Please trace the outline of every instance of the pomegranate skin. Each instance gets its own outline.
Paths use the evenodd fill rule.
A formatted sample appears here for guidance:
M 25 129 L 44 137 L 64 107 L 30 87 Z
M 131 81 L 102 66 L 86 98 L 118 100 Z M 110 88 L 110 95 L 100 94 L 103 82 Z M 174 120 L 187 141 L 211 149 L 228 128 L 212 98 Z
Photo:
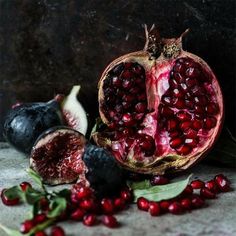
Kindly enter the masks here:
M 171 39 L 160 39 L 153 32 L 153 27 L 149 33 L 145 27 L 146 39 L 144 50 L 131 53 L 120 57 L 109 64 L 103 73 L 98 84 L 99 90 L 99 110 L 102 121 L 108 126 L 104 129 L 94 133 L 93 138 L 97 144 L 110 150 L 118 162 L 126 169 L 138 173 L 157 175 L 162 175 L 166 172 L 179 172 L 187 169 L 205 157 L 216 141 L 220 133 L 224 118 L 224 107 L 221 89 L 216 77 L 205 61 L 197 56 L 182 49 L 182 38 L 187 32 L 183 33 L 179 38 Z

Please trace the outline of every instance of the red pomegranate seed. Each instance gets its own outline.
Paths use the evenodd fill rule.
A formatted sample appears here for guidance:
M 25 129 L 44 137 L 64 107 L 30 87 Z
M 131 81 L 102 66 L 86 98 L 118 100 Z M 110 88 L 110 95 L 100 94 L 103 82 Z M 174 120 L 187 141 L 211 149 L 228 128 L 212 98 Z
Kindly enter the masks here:
M 214 117 L 206 117 L 204 120 L 204 128 L 208 129 L 208 130 L 215 127 L 217 122 L 216 118 Z
M 181 200 L 180 203 L 183 208 L 187 210 L 190 210 L 191 208 L 191 204 L 192 204 L 190 199 L 189 198 L 185 198 Z
M 170 139 L 171 138 L 175 138 L 181 135 L 180 131 L 173 131 L 169 132 Z
M 135 107 L 135 111 L 139 113 L 144 113 L 146 111 L 147 107 L 147 105 L 145 103 L 141 102 L 140 102 L 136 104 Z
M 155 186 L 156 185 L 164 185 L 169 183 L 169 179 L 168 179 L 165 177 L 160 175 L 157 175 L 153 176 L 150 180 L 151 185 Z
M 164 107 L 160 108 L 160 112 L 165 118 L 166 116 L 169 117 L 173 115 L 174 115 L 174 113 L 169 107 L 163 106 Z
M 215 181 L 219 188 L 221 192 L 226 192 L 230 191 L 230 181 L 222 174 L 217 175 L 215 177 Z
M 114 201 L 114 206 L 116 210 L 123 210 L 124 209 L 126 204 L 124 199 L 120 198 L 116 198 Z
M 202 128 L 203 124 L 203 122 L 199 120 L 194 120 L 192 124 L 192 127 L 194 130 L 198 130 Z
M 1 194 L 1 199 L 4 205 L 11 206 L 18 205 L 20 203 L 20 199 L 18 198 L 14 198 L 10 199 L 6 197 L 5 192 L 7 189 L 2 189 Z
M 121 189 L 120 197 L 124 200 L 126 201 L 124 202 L 131 202 L 133 198 L 132 192 L 127 188 L 126 188 L 122 190 Z
M 218 105 L 215 103 L 209 103 L 206 108 L 206 112 L 211 115 L 214 115 L 218 113 L 219 109 Z
M 82 188 L 78 189 L 77 194 L 77 199 L 81 200 L 82 199 L 91 197 L 92 193 L 92 190 L 88 187 L 80 187 Z
M 183 194 L 189 196 L 187 195 L 192 195 L 193 191 L 193 189 L 191 185 L 187 185 L 183 192 Z
M 195 189 L 200 189 L 204 187 L 205 183 L 203 181 L 199 180 L 193 180 L 191 183 L 192 188 Z
M 187 121 L 191 119 L 191 115 L 186 112 L 182 111 L 181 111 L 177 113 L 177 118 L 181 121 Z
M 79 209 L 75 210 L 71 215 L 71 219 L 77 221 L 78 221 L 82 220 L 85 214 L 85 212 L 83 210 Z
M 122 76 L 123 79 L 130 79 L 132 77 L 132 73 L 128 70 L 124 70 L 121 76 Z M 127 67 L 126 69 L 128 69 Z
M 197 131 L 194 130 L 190 128 L 185 130 L 183 131 L 185 132 L 183 132 L 187 139 L 188 138 L 196 138 L 197 136 Z
M 116 76 L 115 76 L 112 78 L 112 82 L 113 86 L 117 87 L 121 87 L 122 82 L 121 79 Z
M 43 231 L 39 231 L 34 234 L 36 236 L 47 236 L 47 234 Z
M 115 228 L 119 226 L 119 225 L 116 218 L 114 216 L 110 215 L 104 215 L 102 218 L 102 223 L 106 226 L 110 228 Z
M 51 236 L 65 236 L 66 235 L 62 227 L 58 226 L 54 226 L 51 231 Z
M 92 199 L 85 199 L 81 201 L 79 205 L 81 206 L 79 207 L 85 210 L 89 210 L 87 211 L 92 210 L 93 210 L 95 205 L 94 200 Z
M 187 69 L 186 72 L 186 76 L 190 78 L 194 78 L 199 76 L 200 72 L 198 68 L 191 67 Z
M 179 84 L 183 82 L 184 82 L 184 78 L 182 77 L 180 73 L 174 73 L 174 78 Z
M 191 147 L 187 145 L 185 145 L 181 146 L 181 147 L 177 149 L 178 154 L 182 155 L 186 155 L 190 153 L 191 153 L 192 149 Z
M 124 79 L 122 83 L 123 88 L 127 90 L 130 89 L 133 85 L 133 81 L 130 79 Z
M 167 128 L 169 131 L 174 130 L 177 128 L 178 122 L 174 119 L 169 119 L 167 125 L 168 128 Z
M 48 211 L 49 209 L 49 203 L 47 199 L 45 198 L 41 198 L 39 202 L 40 208 L 42 211 Z
M 181 109 L 185 108 L 185 100 L 181 98 L 177 98 L 174 102 L 173 104 L 176 108 Z
M 176 87 L 173 91 L 173 96 L 179 98 L 184 96 L 184 93 L 182 91 L 177 88 Z
M 96 216 L 93 214 L 87 214 L 89 215 L 85 215 L 83 219 L 83 224 L 87 226 L 92 226 L 96 224 L 97 220 Z
M 35 224 L 39 224 L 45 221 L 47 218 L 46 214 L 43 213 L 35 215 L 33 220 Z
M 204 206 L 205 202 L 201 197 L 197 195 L 193 195 L 191 201 L 193 208 L 200 208 Z
M 173 214 L 181 214 L 183 211 L 183 209 L 180 203 L 176 202 L 174 202 L 170 204 L 168 208 L 169 212 Z
M 214 193 L 218 193 L 219 191 L 219 189 L 215 181 L 213 180 L 211 180 L 205 183 L 205 187 L 210 190 L 210 191 Z
M 200 193 L 201 197 L 208 199 L 212 199 L 216 198 L 216 194 L 212 192 L 207 188 L 203 187 L 202 189 L 201 187 Z
M 27 220 L 23 222 L 20 227 L 20 232 L 24 234 L 28 233 L 35 225 L 33 220 Z
M 30 183 L 28 182 L 22 182 L 20 185 L 20 186 L 22 190 L 23 191 L 27 191 L 25 190 L 29 187 L 32 187 Z
M 194 78 L 186 78 L 186 82 L 185 80 L 187 86 L 190 88 L 198 84 L 197 80 Z
M 192 124 L 192 122 L 190 121 L 184 121 L 184 122 L 180 124 L 180 128 L 183 130 L 186 130 L 190 128 Z
M 185 66 L 182 64 L 177 62 L 173 68 L 173 69 L 175 72 L 184 73 L 185 70 Z
M 160 215 L 161 210 L 159 204 L 156 202 L 150 202 L 149 205 L 149 209 L 148 210 L 151 216 L 156 216 Z
M 180 146 L 183 142 L 184 141 L 180 138 L 175 138 L 170 140 L 170 144 L 171 148 L 175 148 L 174 149 Z
M 138 197 L 137 203 L 138 209 L 145 211 L 148 211 L 149 209 L 149 201 L 146 199 L 142 197 L 140 197 L 139 199 Z
M 169 201 L 164 200 L 160 202 L 160 207 L 162 212 L 168 212 L 168 209 L 171 203 L 169 202 L 171 201 Z
M 114 205 L 112 200 L 110 199 L 105 198 L 101 200 L 101 207 L 104 213 L 107 214 L 112 214 L 114 211 Z
M 123 115 L 122 120 L 123 121 L 125 126 L 133 126 L 135 124 L 131 114 L 129 113 L 127 113 Z
M 75 204 L 78 204 L 79 202 L 78 197 L 77 199 L 77 194 L 76 193 L 72 193 L 70 197 L 71 202 Z
M 194 148 L 194 146 L 195 148 L 198 143 L 198 139 L 196 137 L 195 139 L 191 138 L 187 138 L 186 140 L 185 138 L 185 144 L 186 144 Z

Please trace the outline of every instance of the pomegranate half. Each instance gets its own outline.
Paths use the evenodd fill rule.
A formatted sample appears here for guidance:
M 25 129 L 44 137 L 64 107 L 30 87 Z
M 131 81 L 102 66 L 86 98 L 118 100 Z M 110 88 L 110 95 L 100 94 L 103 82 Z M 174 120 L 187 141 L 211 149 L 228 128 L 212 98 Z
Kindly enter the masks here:
M 154 31 L 154 26 L 149 32 L 145 26 L 146 38 L 146 43 L 143 50 L 127 54 L 110 63 L 103 73 L 99 82 L 99 109 L 102 122 L 106 124 L 106 129 L 93 134 L 93 138 L 97 144 L 110 150 L 122 166 L 129 170 L 141 173 L 154 174 L 163 174 L 167 171 L 180 171 L 186 169 L 206 155 L 215 142 L 222 127 L 224 110 L 222 93 L 216 77 L 211 69 L 203 59 L 182 49 L 182 38 L 187 32 L 186 30 L 179 38 L 169 39 L 160 39 Z

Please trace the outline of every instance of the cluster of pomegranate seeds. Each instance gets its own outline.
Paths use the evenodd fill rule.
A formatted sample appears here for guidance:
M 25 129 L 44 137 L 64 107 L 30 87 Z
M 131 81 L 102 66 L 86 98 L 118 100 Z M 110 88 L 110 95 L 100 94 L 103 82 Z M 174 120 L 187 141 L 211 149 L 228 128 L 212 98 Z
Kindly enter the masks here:
M 191 210 L 200 208 L 205 206 L 205 199 L 215 199 L 217 194 L 221 192 L 225 192 L 230 191 L 230 183 L 228 179 L 223 174 L 215 175 L 215 178 L 209 181 L 205 182 L 201 180 L 197 179 L 192 181 L 189 185 L 187 185 L 183 192 L 178 196 L 173 199 L 160 201 L 160 202 L 149 201 L 149 200 L 143 197 L 138 198 L 137 202 L 137 206 L 139 210 L 145 211 L 149 212 L 151 216 L 157 216 L 168 212 L 174 214 L 178 215 Z M 170 181 L 168 179 L 162 176 L 157 175 L 152 177 L 150 181 L 153 185 L 159 185 L 166 184 Z M 154 184 L 153 180 L 159 180 Z
M 161 123 L 168 133 L 170 147 L 176 151 L 179 155 L 188 155 L 207 135 L 211 129 L 215 127 L 217 122 L 216 116 L 220 110 L 215 100 L 216 96 L 211 83 L 211 78 L 207 76 L 207 74 L 199 63 L 194 61 L 190 58 L 178 58 L 170 73 L 169 82 L 169 87 L 161 97 L 161 103 L 159 106 L 159 111 Z

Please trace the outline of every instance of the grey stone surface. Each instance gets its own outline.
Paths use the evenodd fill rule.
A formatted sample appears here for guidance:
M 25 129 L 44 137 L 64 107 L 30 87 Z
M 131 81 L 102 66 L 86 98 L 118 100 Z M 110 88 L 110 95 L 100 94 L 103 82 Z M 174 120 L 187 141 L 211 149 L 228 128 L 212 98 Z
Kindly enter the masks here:
M 156 236 L 160 235 L 175 236 L 220 236 L 229 236 L 236 235 L 236 226 L 235 222 L 236 212 L 236 192 L 232 191 L 227 193 L 219 195 L 217 200 L 208 200 L 208 207 L 185 214 L 180 216 L 176 216 L 168 214 L 157 217 L 151 217 L 148 213 L 139 211 L 133 206 L 128 210 L 116 216 L 123 226 L 118 229 L 112 230 L 100 225 L 89 228 L 84 226 L 80 223 L 65 222 L 61 224 L 65 229 L 68 236 L 78 236 L 82 235 L 95 236 L 121 236 Z M 18 184 L 23 181 L 31 181 L 24 170 L 28 167 L 28 158 L 11 148 L 6 143 L 0 143 L 0 189 Z M 0 203 L 0 223 L 12 228 L 18 228 L 20 223 L 25 219 L 30 209 L 24 205 L 13 207 L 7 207 Z M 225 173 L 232 182 L 232 187 L 236 189 L 236 169 L 232 168 L 223 168 L 215 167 L 199 164 L 183 175 L 188 175 L 190 172 L 194 174 L 193 178 L 198 177 L 204 180 L 208 180 L 218 173 Z M 0 230 L 0 236 L 5 236 L 4 232 Z

